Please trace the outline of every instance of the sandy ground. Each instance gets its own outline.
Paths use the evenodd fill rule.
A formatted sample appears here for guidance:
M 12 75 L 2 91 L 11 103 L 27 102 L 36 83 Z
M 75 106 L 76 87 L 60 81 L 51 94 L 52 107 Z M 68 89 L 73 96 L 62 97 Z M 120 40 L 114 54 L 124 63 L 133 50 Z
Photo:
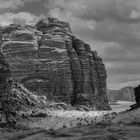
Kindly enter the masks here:
M 111 112 L 113 111 L 91 111 L 87 112 L 81 111 L 68 111 L 58 110 L 56 111 L 50 111 L 46 113 L 48 113 L 48 117 L 42 118 L 32 118 L 34 119 L 27 121 L 26 119 L 25 123 L 23 120 L 21 123 L 30 128 L 41 128 L 47 130 L 51 129 L 54 130 L 61 128 L 71 128 L 77 126 L 86 125 L 96 123 L 102 121 L 105 114 L 106 114 L 111 117 L 112 117 L 114 113 Z
M 129 106 L 135 103 L 133 102 L 118 101 L 117 104 L 118 105 L 112 105 L 112 110 L 110 111 L 74 111 L 56 110 L 52 111 L 46 111 L 48 115 L 48 117 L 42 118 L 33 118 L 32 120 L 26 121 L 22 121 L 21 123 L 30 128 L 41 128 L 47 130 L 51 129 L 54 130 L 61 128 L 71 128 L 76 126 L 83 125 L 94 124 L 101 121 L 105 121 L 109 119 L 111 119 L 116 116 L 116 113 L 113 112 L 117 112 L 125 111 L 125 110 L 130 108 Z
M 135 102 L 123 101 L 118 101 L 114 103 L 116 103 L 119 105 L 111 105 L 112 110 L 116 112 L 119 112 L 124 111 L 130 109 L 130 106 L 134 104 L 135 104 Z
M 139 140 L 140 138 L 140 129 L 139 125 L 140 119 L 140 110 L 131 111 L 129 112 L 121 113 L 117 116 L 116 117 L 116 113 L 112 113 L 115 111 L 118 112 L 123 111 L 127 109 L 129 109 L 129 105 L 133 104 L 133 102 L 123 102 L 119 101 L 117 105 L 112 105 L 113 110 L 111 111 L 87 111 L 89 112 L 83 111 L 66 111 L 62 110 L 46 111 L 47 112 L 47 116 L 43 118 L 37 117 L 31 119 L 27 121 L 28 120 L 22 120 L 21 124 L 23 124 L 29 128 L 26 130 L 11 132 L 1 132 L 0 135 L 0 140 L 56 140 L 54 139 L 61 140 Z M 113 121 L 108 121 L 108 120 L 112 120 Z M 126 123 L 121 123 L 124 122 Z

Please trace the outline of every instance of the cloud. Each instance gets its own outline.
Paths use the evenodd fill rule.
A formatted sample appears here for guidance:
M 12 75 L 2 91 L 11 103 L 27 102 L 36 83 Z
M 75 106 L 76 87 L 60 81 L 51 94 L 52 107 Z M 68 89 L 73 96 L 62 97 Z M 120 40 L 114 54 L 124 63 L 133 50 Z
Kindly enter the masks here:
M 0 3 L 0 9 L 5 9 L 10 8 L 14 9 L 18 7 L 16 6 L 20 6 L 24 4 L 23 3 L 22 0 L 1 0 Z
M 133 19 L 135 19 L 140 18 L 140 12 L 133 10 L 130 14 L 130 18 Z
M 39 17 L 36 16 L 30 13 L 26 12 L 21 12 L 17 13 L 5 13 L 1 15 L 0 16 L 0 24 L 3 26 L 8 25 L 13 23 L 18 24 L 34 24 L 37 20 L 38 22 Z
M 50 13 L 54 12 L 54 15 L 58 9 L 60 10 L 59 13 L 61 14 L 65 14 L 67 18 L 67 12 L 71 13 L 73 17 L 76 17 L 85 20 L 94 20 L 97 22 L 101 22 L 108 19 L 111 20 L 113 20 L 117 22 L 128 23 L 133 23 L 140 22 L 140 17 L 138 16 L 140 11 L 140 1 L 138 0 L 133 0 L 133 3 L 132 0 L 58 0 L 53 0 L 51 1 L 47 2 L 46 6 L 48 9 L 49 7 L 51 12 Z M 54 10 L 51 10 L 52 9 Z
M 90 43 L 92 49 L 97 50 L 99 54 L 103 59 L 105 63 L 108 75 L 108 85 L 116 87 L 116 83 L 119 87 L 124 81 L 124 83 L 129 81 L 140 80 L 140 72 L 139 74 L 140 66 L 140 54 L 139 56 L 140 50 L 140 1 L 138 0 L 81 0 L 53 0 L 51 3 L 51 8 L 49 12 L 50 15 L 66 21 L 70 22 L 73 32 L 79 36 L 79 37 L 89 43 Z
M 3 10 L 8 9 L 8 10 L 12 9 L 16 9 L 20 7 L 20 6 L 24 6 L 25 4 L 31 2 L 36 1 L 38 0 L 0 0 L 0 10 Z
M 98 22 L 102 22 L 106 20 L 114 21 L 120 23 L 135 23 L 140 22 L 140 17 L 138 16 L 137 16 L 140 10 L 138 7 L 137 9 L 137 4 L 140 4 L 140 2 L 137 1 L 136 6 L 135 4 L 136 0 L 134 0 L 134 3 L 131 2 L 133 1 L 127 0 L 103 0 L 105 1 L 98 0 L 100 1 L 92 0 L 94 1 L 90 1 L 90 5 L 86 6 L 88 7 L 85 11 L 79 12 L 77 16 L 80 18 L 87 20 L 93 20 L 93 19 L 97 21 Z M 134 17 L 135 15 L 135 18 L 131 18 Z
M 71 23 L 71 26 L 74 32 L 83 38 L 88 38 L 96 40 L 100 40 L 104 42 L 117 42 L 121 44 L 121 46 L 139 46 L 140 42 L 140 40 L 139 33 L 140 35 L 139 27 L 135 26 L 134 25 L 134 24 L 138 24 L 140 23 L 140 19 L 139 15 L 140 11 L 140 7 L 136 6 L 140 4 L 140 1 L 136 0 L 133 1 L 129 0 L 79 0 L 73 1 L 75 0 L 53 0 L 50 5 L 51 8 L 49 14 L 62 20 L 65 20 Z

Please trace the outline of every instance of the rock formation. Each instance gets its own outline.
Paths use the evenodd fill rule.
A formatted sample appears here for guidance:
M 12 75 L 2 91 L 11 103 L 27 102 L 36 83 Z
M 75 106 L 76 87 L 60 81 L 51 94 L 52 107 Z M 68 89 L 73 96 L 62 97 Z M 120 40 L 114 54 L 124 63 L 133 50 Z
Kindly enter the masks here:
M 132 110 L 140 107 L 140 85 L 134 88 L 134 94 L 136 103 L 130 106 L 132 108 L 129 110 Z
M 84 105 L 94 107 L 92 108 L 103 110 L 110 109 L 106 93 L 106 77 L 107 77 L 105 68 L 101 58 L 97 54 L 97 52 L 91 50 L 89 45 L 84 43 L 83 41 L 79 39 L 74 36 L 68 23 L 60 21 L 54 18 L 48 18 L 39 21 L 35 26 L 31 26 L 27 25 L 24 26 L 12 24 L 1 28 L 2 35 L 2 41 L 1 49 L 6 59 L 9 63 L 12 74 L 15 81 L 23 83 L 27 88 L 40 94 L 46 95 L 50 99 L 53 97 L 57 98 L 62 101 L 74 105 Z
M 11 95 L 11 88 L 12 82 L 11 73 L 9 69 L 9 66 L 7 62 L 4 58 L 4 57 L 0 51 L 0 115 L 2 111 L 2 114 L 4 114 L 5 118 L 6 121 L 8 126 L 12 126 L 13 125 L 13 121 L 11 117 L 14 107 L 14 104 L 12 104 Z
M 137 106 L 139 106 L 140 108 L 140 85 L 134 88 L 134 90 L 135 98 Z
M 124 101 L 135 101 L 134 90 L 134 88 L 130 86 L 126 87 L 125 87 L 118 90 L 112 90 L 108 89 L 107 92 L 108 97 L 109 101 L 119 101 L 117 100 Z

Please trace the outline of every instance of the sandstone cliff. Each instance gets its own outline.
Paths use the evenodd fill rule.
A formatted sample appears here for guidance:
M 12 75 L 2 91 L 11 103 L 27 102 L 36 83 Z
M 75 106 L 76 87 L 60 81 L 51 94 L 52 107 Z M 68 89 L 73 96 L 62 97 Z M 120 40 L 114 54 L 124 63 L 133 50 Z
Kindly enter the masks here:
M 46 95 L 48 99 L 55 97 L 62 101 L 69 103 L 73 105 L 82 105 L 91 106 L 97 109 L 103 110 L 110 109 L 106 93 L 106 71 L 103 63 L 101 58 L 97 54 L 97 52 L 91 50 L 89 45 L 84 43 L 83 41 L 79 39 L 74 36 L 68 23 L 60 21 L 54 18 L 48 18 L 40 21 L 34 26 L 28 26 L 30 25 L 22 26 L 13 24 L 5 27 L 2 27 L 1 32 L 2 32 L 1 36 L 1 49 L 6 59 L 9 63 L 11 72 L 13 77 L 15 81 L 23 83 L 27 88 L 40 94 Z

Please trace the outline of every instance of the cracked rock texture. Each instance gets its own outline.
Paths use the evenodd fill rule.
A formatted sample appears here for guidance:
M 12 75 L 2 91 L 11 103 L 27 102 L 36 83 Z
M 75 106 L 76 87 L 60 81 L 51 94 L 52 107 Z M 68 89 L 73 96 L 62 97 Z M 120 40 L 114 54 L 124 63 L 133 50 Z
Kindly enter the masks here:
M 98 56 L 96 51 L 92 51 L 89 45 L 84 43 L 83 41 L 74 36 L 68 23 L 60 21 L 54 18 L 48 18 L 39 21 L 35 26 L 25 25 L 15 25 L 13 24 L 8 26 L 2 27 L 1 49 L 6 59 L 9 63 L 11 72 L 13 77 L 15 81 L 23 83 L 27 88 L 42 95 L 46 95 L 48 99 L 55 98 L 64 102 L 69 103 L 73 105 L 83 105 L 92 107 L 99 110 L 105 110 L 110 109 L 106 93 L 106 79 L 107 77 L 105 67 L 103 63 L 101 58 Z

